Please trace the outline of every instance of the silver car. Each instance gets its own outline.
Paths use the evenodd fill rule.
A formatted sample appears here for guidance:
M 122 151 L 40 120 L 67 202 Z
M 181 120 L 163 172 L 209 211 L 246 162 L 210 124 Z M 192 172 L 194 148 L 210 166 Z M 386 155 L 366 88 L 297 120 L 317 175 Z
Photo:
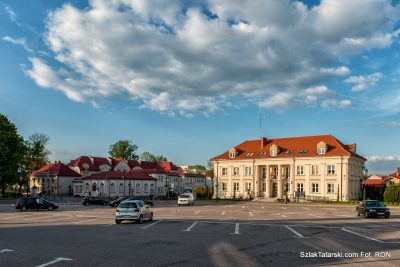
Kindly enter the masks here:
M 148 208 L 149 207 L 142 202 L 144 201 L 138 200 L 127 200 L 129 201 L 124 201 L 120 203 L 116 211 L 115 216 L 115 220 L 116 224 L 120 224 L 123 220 L 135 221 L 139 223 L 143 223 L 143 220 L 147 220 L 152 221 L 153 219 L 153 212 Z

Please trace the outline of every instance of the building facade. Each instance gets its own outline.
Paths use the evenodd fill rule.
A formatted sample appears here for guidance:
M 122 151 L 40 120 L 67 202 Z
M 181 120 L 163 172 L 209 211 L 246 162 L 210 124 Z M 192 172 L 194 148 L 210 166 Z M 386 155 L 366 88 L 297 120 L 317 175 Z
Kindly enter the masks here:
M 336 200 L 339 196 L 340 200 L 358 199 L 361 195 L 361 185 L 363 174 L 363 166 L 366 159 L 356 153 L 356 144 L 345 145 L 331 135 L 324 135 L 320 136 L 308 136 L 302 137 L 249 140 L 229 149 L 224 153 L 211 159 L 214 166 L 214 198 L 285 198 L 304 197 L 329 200 Z

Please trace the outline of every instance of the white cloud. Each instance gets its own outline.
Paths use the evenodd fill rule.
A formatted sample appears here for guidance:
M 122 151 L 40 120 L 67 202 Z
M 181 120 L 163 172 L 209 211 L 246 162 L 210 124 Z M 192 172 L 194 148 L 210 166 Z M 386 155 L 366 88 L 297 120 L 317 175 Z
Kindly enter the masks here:
M 369 87 L 373 86 L 381 79 L 382 75 L 382 73 L 377 72 L 367 76 L 352 76 L 343 81 L 349 84 L 354 84 L 352 87 L 352 91 L 361 91 L 366 89 Z
M 384 123 L 387 127 L 394 128 L 400 128 L 400 121 L 388 121 Z
M 28 45 L 25 38 L 15 38 L 8 36 L 3 36 L 2 39 L 3 40 L 14 44 L 21 45 L 25 50 L 29 52 L 33 52 L 33 51 Z
M 5 10 L 11 21 L 16 22 L 17 22 L 17 16 L 14 10 L 9 6 L 5 6 Z
M 387 1 L 366 1 L 322 0 L 319 6 L 309 9 L 301 2 L 264 0 L 208 0 L 201 7 L 194 2 L 164 1 L 97 0 L 89 2 L 90 7 L 81 11 L 68 3 L 50 13 L 47 19 L 46 43 L 61 67 L 57 68 L 38 58 L 32 58 L 32 67 L 26 73 L 41 86 L 63 91 L 71 100 L 96 103 L 112 96 L 127 96 L 142 107 L 168 114 L 192 115 L 200 112 L 207 114 L 223 110 L 233 100 L 238 98 L 261 99 L 261 105 L 266 108 L 286 109 L 306 106 L 317 107 L 328 107 L 335 105 L 343 108 L 352 105 L 350 100 L 342 99 L 333 91 L 322 85 L 333 76 L 350 75 L 350 70 L 337 61 L 350 55 L 360 54 L 373 48 L 385 48 L 393 42 L 396 8 Z M 357 90 L 364 89 L 362 84 L 370 85 L 377 81 L 357 82 Z M 213 16 L 208 16 L 203 12 L 205 5 Z
M 400 166 L 400 156 L 369 156 L 371 157 L 367 157 L 367 159 L 366 166 L 370 173 L 390 174 L 395 172 Z

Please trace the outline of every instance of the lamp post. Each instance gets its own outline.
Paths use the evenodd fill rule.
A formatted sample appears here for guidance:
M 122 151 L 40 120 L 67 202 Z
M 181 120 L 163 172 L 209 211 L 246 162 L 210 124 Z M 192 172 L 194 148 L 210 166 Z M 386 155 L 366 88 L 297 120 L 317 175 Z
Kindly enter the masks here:
M 19 182 L 19 194 L 21 197 L 22 193 L 22 175 L 21 177 L 22 168 L 23 167 L 19 166 L 18 165 L 17 170 Z
M 287 205 L 288 201 L 288 174 L 285 174 L 285 202 Z
M 166 200 L 168 200 L 169 194 L 169 189 L 168 182 L 169 184 L 169 179 L 170 178 L 166 177 L 166 183 L 165 187 L 166 193 Z

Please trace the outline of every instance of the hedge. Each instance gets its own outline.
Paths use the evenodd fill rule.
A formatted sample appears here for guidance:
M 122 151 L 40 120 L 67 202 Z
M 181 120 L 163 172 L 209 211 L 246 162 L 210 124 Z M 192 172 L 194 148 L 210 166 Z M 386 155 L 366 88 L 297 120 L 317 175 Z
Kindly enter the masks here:
M 400 186 L 389 186 L 385 189 L 384 196 L 384 202 L 391 203 L 400 202 Z

